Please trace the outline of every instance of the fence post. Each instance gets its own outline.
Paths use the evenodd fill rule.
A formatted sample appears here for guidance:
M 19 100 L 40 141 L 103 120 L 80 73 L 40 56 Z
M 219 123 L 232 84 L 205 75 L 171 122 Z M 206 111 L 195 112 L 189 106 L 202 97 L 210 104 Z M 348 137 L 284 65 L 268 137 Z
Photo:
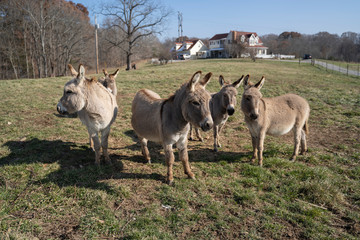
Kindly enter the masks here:
M 347 64 L 347 75 L 348 77 L 349 64 Z
M 326 61 L 326 72 L 327 70 L 327 65 L 328 65 Z
M 360 64 L 358 64 L 358 72 L 357 70 L 358 74 L 357 74 L 359 77 L 359 70 Z

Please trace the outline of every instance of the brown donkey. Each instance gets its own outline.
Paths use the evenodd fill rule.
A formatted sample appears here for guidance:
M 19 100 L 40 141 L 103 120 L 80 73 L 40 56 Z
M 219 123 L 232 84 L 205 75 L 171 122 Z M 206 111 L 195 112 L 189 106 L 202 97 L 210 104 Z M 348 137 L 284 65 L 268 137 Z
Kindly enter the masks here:
M 101 132 L 101 145 L 105 159 L 109 163 L 111 163 L 107 150 L 108 146 L 108 138 L 110 131 L 110 125 L 114 122 L 117 115 L 118 108 L 115 96 L 108 91 L 104 86 L 94 79 L 87 79 L 85 76 L 85 69 L 81 64 L 79 67 L 79 73 L 69 64 L 69 67 L 73 75 L 77 75 L 73 79 L 66 83 L 64 87 L 64 93 L 57 106 L 57 109 L 60 114 L 71 114 L 77 112 L 80 119 L 86 126 L 90 137 L 94 143 L 95 157 L 95 163 L 99 165 L 100 163 L 100 143 L 98 133 Z
M 119 71 L 119 69 L 117 69 L 114 73 L 110 74 L 104 69 L 103 68 L 104 77 L 99 78 L 98 81 L 106 88 L 110 90 L 113 94 L 113 95 L 117 96 L 116 78 Z
M 219 77 L 219 83 L 222 87 L 220 91 L 216 93 L 211 94 L 212 97 L 210 101 L 210 109 L 214 124 L 213 125 L 214 147 L 214 151 L 218 152 L 218 147 L 222 147 L 219 140 L 219 135 L 221 130 L 225 124 L 229 116 L 233 115 L 235 111 L 237 93 L 237 89 L 241 84 L 243 80 L 244 76 L 243 76 L 232 84 L 226 83 L 225 82 L 224 78 L 221 74 Z M 197 137 L 200 141 L 203 141 L 198 128 L 195 128 L 195 132 Z M 190 129 L 189 139 L 192 140 L 192 125 Z
M 212 74 L 207 74 L 202 81 L 200 81 L 201 71 L 197 71 L 192 77 L 189 82 L 182 85 L 175 93 L 175 94 L 167 99 L 161 99 L 157 93 L 147 89 L 143 89 L 137 92 L 132 103 L 132 114 L 131 123 L 140 141 L 142 152 L 146 160 L 150 163 L 150 155 L 147 146 L 147 140 L 161 143 L 164 147 L 167 169 L 167 184 L 173 184 L 173 173 L 172 169 L 174 162 L 174 156 L 172 147 L 175 143 L 179 151 L 179 157 L 183 165 L 185 174 L 190 178 L 195 179 L 195 177 L 191 170 L 188 160 L 187 141 L 187 136 L 189 129 L 189 123 L 206 131 L 212 128 L 213 122 L 209 108 L 210 94 L 204 89 Z
M 255 85 L 249 82 L 247 77 L 244 82 L 244 91 L 241 103 L 241 108 L 245 116 L 245 121 L 250 131 L 252 140 L 253 152 L 252 162 L 254 162 L 258 156 L 260 166 L 262 166 L 265 134 L 276 135 L 284 135 L 293 129 L 294 133 L 294 151 L 291 160 L 295 160 L 298 154 L 300 143 L 301 145 L 301 154 L 303 154 L 307 151 L 306 134 L 308 134 L 308 120 L 310 112 L 310 108 L 308 102 L 300 96 L 293 94 L 288 94 L 279 96 L 272 98 L 263 98 L 260 90 L 264 83 L 265 79 L 264 77 L 257 83 Z

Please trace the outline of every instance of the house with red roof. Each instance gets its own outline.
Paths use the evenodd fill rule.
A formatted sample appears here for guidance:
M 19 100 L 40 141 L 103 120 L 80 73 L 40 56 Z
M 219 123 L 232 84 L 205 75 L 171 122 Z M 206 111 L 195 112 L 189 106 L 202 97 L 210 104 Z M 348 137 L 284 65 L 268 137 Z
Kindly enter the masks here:
M 209 48 L 200 40 L 199 39 L 195 39 L 193 40 L 189 40 L 182 42 L 176 42 L 174 46 L 171 50 L 171 51 L 175 56 L 178 59 L 193 59 L 204 58 L 208 57 Z
M 229 48 L 234 44 L 241 44 L 245 49 L 245 55 L 248 54 L 253 53 L 257 56 L 261 57 L 261 55 L 266 55 L 268 47 L 264 46 L 263 43 L 257 34 L 258 33 L 252 32 L 230 31 L 229 33 L 215 34 L 209 41 L 209 45 L 210 57 L 215 58 L 226 58 L 230 57 Z

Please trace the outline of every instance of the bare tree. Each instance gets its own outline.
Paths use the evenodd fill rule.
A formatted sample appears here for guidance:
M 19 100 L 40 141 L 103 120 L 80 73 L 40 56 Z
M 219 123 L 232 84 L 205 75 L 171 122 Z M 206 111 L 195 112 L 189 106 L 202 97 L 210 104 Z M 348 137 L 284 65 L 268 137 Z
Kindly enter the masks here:
M 241 40 L 235 40 L 231 42 L 233 43 L 227 45 L 226 50 L 228 55 L 233 58 L 237 58 L 241 57 L 242 54 L 245 53 L 246 49 L 246 45 L 247 46 L 245 42 L 241 42 Z
M 117 4 L 110 5 L 103 7 L 101 14 L 110 18 L 108 29 L 112 29 L 115 34 L 108 37 L 107 40 L 110 44 L 123 50 L 126 55 L 126 63 L 127 67 L 126 70 L 130 70 L 131 64 L 131 57 L 134 53 L 134 48 L 141 39 L 156 34 L 161 33 L 161 28 L 170 14 L 170 11 L 165 9 L 161 4 L 150 0 L 117 0 Z

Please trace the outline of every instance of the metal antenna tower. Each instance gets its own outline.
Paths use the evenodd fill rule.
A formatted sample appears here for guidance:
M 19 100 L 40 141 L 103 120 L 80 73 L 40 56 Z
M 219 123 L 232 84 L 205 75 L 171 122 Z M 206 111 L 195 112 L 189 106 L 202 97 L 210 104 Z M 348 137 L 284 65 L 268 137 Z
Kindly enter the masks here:
M 183 20 L 182 13 L 180 12 L 178 12 L 178 37 L 180 42 L 182 42 L 183 32 L 182 22 Z

